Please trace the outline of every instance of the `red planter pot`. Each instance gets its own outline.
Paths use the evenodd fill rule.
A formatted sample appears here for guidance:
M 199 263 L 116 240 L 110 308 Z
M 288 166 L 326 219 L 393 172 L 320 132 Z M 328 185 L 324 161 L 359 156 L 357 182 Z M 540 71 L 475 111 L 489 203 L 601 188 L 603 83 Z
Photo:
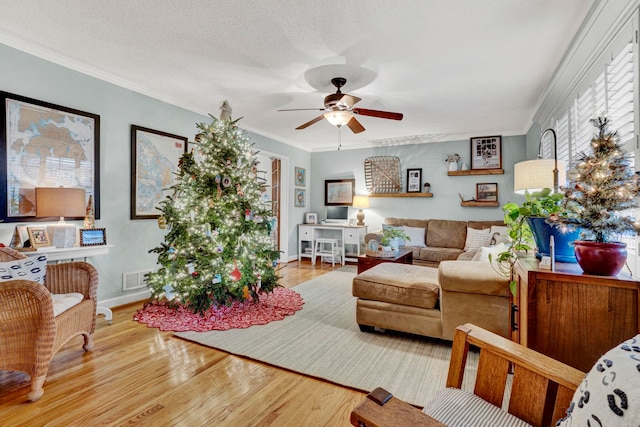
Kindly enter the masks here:
M 627 257 L 626 243 L 614 242 L 597 242 L 576 240 L 574 243 L 574 250 L 578 263 L 585 273 L 594 275 L 605 276 L 615 276 L 621 271 L 625 264 Z

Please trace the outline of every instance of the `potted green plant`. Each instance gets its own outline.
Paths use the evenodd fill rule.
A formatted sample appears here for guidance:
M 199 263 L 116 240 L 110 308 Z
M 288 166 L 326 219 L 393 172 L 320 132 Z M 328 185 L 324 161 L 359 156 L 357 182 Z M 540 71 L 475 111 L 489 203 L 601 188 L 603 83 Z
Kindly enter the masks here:
M 637 234 L 640 230 L 640 224 L 634 217 L 622 212 L 640 206 L 640 181 L 633 168 L 630 154 L 619 145 L 617 132 L 609 132 L 610 122 L 607 117 L 599 117 L 590 121 L 598 129 L 591 142 L 592 151 L 580 153 L 574 167 L 568 173 L 569 184 L 565 189 L 565 197 L 562 202 L 562 208 L 571 215 L 566 216 L 550 215 L 550 222 L 564 225 L 568 225 L 581 228 L 580 240 L 574 242 L 575 253 L 579 264 L 586 273 L 597 275 L 617 275 L 625 264 L 627 255 L 625 243 L 618 241 L 621 235 L 626 233 Z
M 410 240 L 410 237 L 404 232 L 402 228 L 398 227 L 386 227 L 382 229 L 381 244 L 384 247 L 388 247 L 395 251 L 399 251 L 399 240 L 402 239 L 406 240 Z

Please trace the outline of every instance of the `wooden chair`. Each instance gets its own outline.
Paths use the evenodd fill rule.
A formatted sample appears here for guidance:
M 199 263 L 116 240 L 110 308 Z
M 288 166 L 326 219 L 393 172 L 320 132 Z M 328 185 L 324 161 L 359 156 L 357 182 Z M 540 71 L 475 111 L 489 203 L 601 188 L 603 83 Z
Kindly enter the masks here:
M 473 394 L 498 407 L 502 407 L 509 372 L 513 372 L 513 381 L 508 402 L 508 412 L 523 421 L 535 426 L 544 426 L 555 425 L 555 421 L 563 417 L 576 389 L 582 381 L 585 374 L 580 371 L 493 333 L 471 324 L 458 326 L 454 338 L 446 386 L 461 389 L 467 357 L 470 345 L 476 346 L 481 350 Z M 418 409 L 393 397 L 382 405 L 375 403 L 371 394 L 351 413 L 351 423 L 358 427 L 391 426 L 446 426 Z
M 43 386 L 51 359 L 64 344 L 77 335 L 84 335 L 84 350 L 90 350 L 93 345 L 92 337 L 95 330 L 98 274 L 93 266 L 85 262 L 71 262 L 59 264 L 48 264 L 44 286 L 34 281 L 20 280 L 13 280 L 0 283 L 0 370 L 13 370 L 27 372 L 31 377 L 31 390 L 28 397 L 32 402 L 37 400 L 43 395 Z M 74 292 L 80 293 L 85 297 L 82 302 L 54 317 L 51 294 L 64 294 Z M 24 254 L 9 248 L 0 248 L 0 262 L 27 258 Z

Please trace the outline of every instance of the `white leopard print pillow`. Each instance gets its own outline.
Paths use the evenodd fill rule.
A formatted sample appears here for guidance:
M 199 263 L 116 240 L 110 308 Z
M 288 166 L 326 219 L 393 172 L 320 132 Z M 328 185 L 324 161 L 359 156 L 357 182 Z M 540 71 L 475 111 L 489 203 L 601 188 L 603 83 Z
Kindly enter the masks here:
M 640 423 L 640 334 L 609 350 L 601 357 L 592 368 L 574 394 L 573 399 L 567 411 L 567 416 L 558 422 L 556 426 L 565 427 L 591 426 L 596 427 L 624 427 L 629 426 L 638 427 Z

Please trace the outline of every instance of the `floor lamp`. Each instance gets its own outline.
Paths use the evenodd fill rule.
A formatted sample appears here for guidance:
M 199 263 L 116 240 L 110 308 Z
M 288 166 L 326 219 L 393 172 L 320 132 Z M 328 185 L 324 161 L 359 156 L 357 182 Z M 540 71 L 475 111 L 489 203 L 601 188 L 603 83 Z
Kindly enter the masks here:
M 86 202 L 84 189 L 58 187 L 40 187 L 35 189 L 36 199 L 36 217 L 57 217 L 60 219 L 58 223 L 47 227 L 47 231 L 52 245 L 61 248 L 70 247 L 74 246 L 76 239 L 76 226 L 65 222 L 63 217 L 84 217 L 86 212 Z
M 530 160 L 517 163 L 514 167 L 514 191 L 519 194 L 524 194 L 526 190 L 531 193 L 547 188 L 553 189 L 553 192 L 559 192 L 560 183 L 566 183 L 566 165 L 564 161 L 558 160 L 557 155 L 557 142 L 555 130 L 549 128 L 542 133 L 539 145 L 538 159 Z M 548 134 L 552 137 L 554 157 L 553 159 L 542 159 L 542 142 Z

